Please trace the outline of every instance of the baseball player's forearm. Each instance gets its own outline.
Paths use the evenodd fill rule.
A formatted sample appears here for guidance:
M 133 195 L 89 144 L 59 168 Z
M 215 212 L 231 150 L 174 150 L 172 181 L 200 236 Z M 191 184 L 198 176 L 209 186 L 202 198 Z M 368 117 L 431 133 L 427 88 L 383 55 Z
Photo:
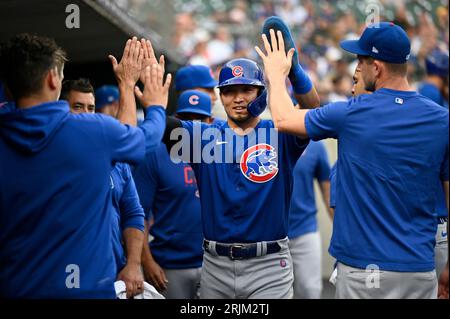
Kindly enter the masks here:
M 288 94 L 284 80 L 275 81 L 269 78 L 269 104 L 272 116 L 275 126 L 279 131 L 299 136 L 299 137 L 304 138 L 308 137 L 307 134 L 304 122 L 305 115 L 307 110 L 292 108 L 292 102 Z
M 142 267 L 144 274 L 145 279 L 152 284 L 160 291 L 167 289 L 167 285 L 168 281 L 165 275 L 164 271 L 154 259 L 147 241 L 148 240 L 144 240 L 144 245 L 142 251 Z M 149 227 L 149 223 L 145 221 L 144 237 L 148 238 Z
M 144 233 L 136 228 L 128 228 L 123 231 L 123 236 L 125 244 L 127 259 L 127 264 L 141 265 L 141 256 L 144 238 Z
M 330 181 L 323 181 L 319 183 L 320 190 L 321 188 L 322 198 L 324 203 L 330 216 L 331 220 L 333 220 L 333 215 L 334 211 L 329 207 L 330 199 Z
M 150 224 L 147 220 L 144 223 L 144 238 L 142 251 L 141 258 L 142 265 L 144 266 L 144 270 L 150 265 L 151 265 L 156 262 L 153 257 L 148 240 Z
M 117 117 L 121 123 L 126 124 L 133 126 L 137 126 L 136 104 L 134 94 L 134 87 L 127 83 L 120 83 L 119 86 L 120 97 L 119 98 L 119 109 Z
M 298 102 L 301 109 L 310 109 L 315 108 L 320 106 L 320 100 L 317 92 L 314 86 L 308 93 L 304 94 L 294 94 L 295 97 Z
M 147 220 L 145 220 L 144 223 L 144 236 L 142 252 L 141 256 L 141 260 L 143 265 L 153 260 L 153 257 L 150 250 L 149 245 L 147 240 L 149 235 L 149 224 Z

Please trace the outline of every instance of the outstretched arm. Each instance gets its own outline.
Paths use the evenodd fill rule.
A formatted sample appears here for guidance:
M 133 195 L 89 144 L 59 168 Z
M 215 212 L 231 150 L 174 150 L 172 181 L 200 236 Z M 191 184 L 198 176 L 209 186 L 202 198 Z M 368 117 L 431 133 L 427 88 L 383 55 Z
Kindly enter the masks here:
M 168 74 L 165 81 L 163 81 L 164 73 L 164 56 L 160 56 L 160 64 L 153 64 L 151 67 L 147 66 L 144 71 L 144 89 L 142 92 L 136 85 L 135 90 L 135 94 L 145 108 L 147 108 L 146 117 L 144 123 L 138 127 L 145 132 L 146 139 L 146 153 L 147 153 L 159 145 L 162 139 L 164 132 L 166 119 L 164 110 L 166 109 L 168 102 L 169 89 L 171 81 L 171 74 Z
M 271 43 L 274 45 L 272 49 L 265 35 L 262 36 L 266 53 L 265 55 L 259 47 L 255 47 L 257 52 L 263 60 L 265 72 L 268 81 L 269 99 L 269 105 L 274 123 L 276 128 L 281 132 L 289 133 L 304 138 L 308 137 L 305 126 L 305 117 L 307 110 L 292 108 L 292 102 L 289 96 L 286 86 L 286 79 L 291 67 L 291 60 L 295 49 L 290 49 L 286 55 L 285 51 L 283 37 L 279 30 L 276 37 L 274 30 L 270 29 Z M 305 95 L 305 99 L 313 99 L 312 97 L 308 98 Z

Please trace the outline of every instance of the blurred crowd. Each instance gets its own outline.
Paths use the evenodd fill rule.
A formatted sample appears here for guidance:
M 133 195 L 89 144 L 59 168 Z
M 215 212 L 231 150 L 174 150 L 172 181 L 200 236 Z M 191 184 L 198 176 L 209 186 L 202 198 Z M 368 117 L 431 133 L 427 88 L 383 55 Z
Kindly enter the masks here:
M 319 92 L 322 104 L 348 98 L 352 84 L 352 77 L 356 64 L 354 57 L 346 54 L 339 48 L 339 42 L 344 39 L 357 38 L 372 17 L 379 13 L 381 21 L 392 21 L 400 25 L 407 31 L 412 43 L 412 53 L 410 67 L 410 80 L 413 85 L 421 81 L 425 75 L 424 58 L 437 46 L 448 52 L 449 42 L 448 0 L 362 0 L 331 1 L 317 0 L 254 0 L 250 1 L 240 0 L 179 0 L 163 1 L 166 6 L 171 6 L 175 13 L 174 20 L 168 25 L 168 21 L 161 21 L 161 15 L 151 8 L 161 5 L 162 1 L 128 0 L 120 0 L 119 4 L 142 22 L 147 23 L 162 33 L 170 33 L 171 47 L 176 48 L 183 57 L 186 64 L 200 64 L 210 66 L 215 71 L 227 60 L 238 57 L 244 57 L 259 60 L 253 48 L 260 40 L 259 34 L 263 21 L 268 17 L 274 15 L 280 16 L 291 28 L 301 52 L 300 61 L 313 80 Z

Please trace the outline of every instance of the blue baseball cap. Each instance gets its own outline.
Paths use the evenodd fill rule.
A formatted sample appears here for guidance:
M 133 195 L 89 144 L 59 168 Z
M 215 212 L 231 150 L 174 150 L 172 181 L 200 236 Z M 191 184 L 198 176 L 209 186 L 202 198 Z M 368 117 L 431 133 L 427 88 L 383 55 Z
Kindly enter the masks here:
M 400 64 L 405 63 L 410 59 L 410 41 L 405 31 L 399 26 L 391 22 L 382 22 L 369 25 L 363 32 L 359 40 L 343 40 L 340 44 L 343 49 L 354 54 L 374 57 L 372 58 L 390 63 Z
M 110 104 L 114 102 L 119 100 L 119 91 L 117 86 L 111 85 L 105 85 L 98 88 L 95 92 L 96 111 L 97 110 L 99 110 L 105 106 L 105 105 Z
M 183 91 L 195 88 L 213 88 L 217 85 L 217 81 L 214 78 L 212 71 L 209 67 L 202 65 L 191 65 L 180 68 L 176 74 L 175 81 L 175 87 L 176 91 Z
M 432 75 L 437 75 L 443 77 L 447 77 L 449 69 L 449 55 L 448 51 L 443 51 L 438 48 L 436 48 L 426 57 L 425 62 L 427 74 Z
M 211 99 L 209 94 L 200 91 L 194 90 L 187 90 L 180 95 L 178 101 L 178 105 L 176 113 L 192 113 L 204 115 L 211 116 Z

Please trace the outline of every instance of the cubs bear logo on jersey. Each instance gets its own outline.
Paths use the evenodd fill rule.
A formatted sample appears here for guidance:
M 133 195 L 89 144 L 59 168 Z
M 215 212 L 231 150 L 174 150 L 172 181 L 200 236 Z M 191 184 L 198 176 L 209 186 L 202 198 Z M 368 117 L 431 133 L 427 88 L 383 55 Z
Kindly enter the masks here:
M 278 171 L 278 165 L 276 160 L 277 154 L 275 150 L 271 145 L 262 143 L 255 145 L 249 148 L 243 153 L 241 157 L 240 164 L 241 171 L 244 176 L 251 181 L 258 183 L 263 183 L 269 181 L 277 175 Z

